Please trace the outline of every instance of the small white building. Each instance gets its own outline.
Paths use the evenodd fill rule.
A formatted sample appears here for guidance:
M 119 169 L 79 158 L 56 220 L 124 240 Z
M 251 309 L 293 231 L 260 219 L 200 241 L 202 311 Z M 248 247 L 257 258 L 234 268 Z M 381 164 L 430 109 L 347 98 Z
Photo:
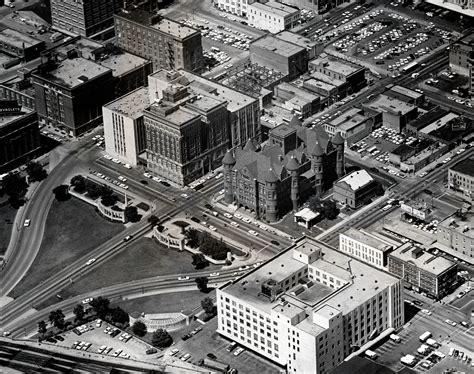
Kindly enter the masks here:
M 272 33 L 276 33 L 293 28 L 297 23 L 300 18 L 300 11 L 297 9 L 275 1 L 269 1 L 265 3 L 260 3 L 256 2 L 248 6 L 248 13 L 247 15 L 249 24 L 252 26 L 270 31 Z
M 146 141 L 143 115 L 143 111 L 149 104 L 148 88 L 143 87 L 135 90 L 103 106 L 102 110 L 104 127 L 105 149 L 108 154 L 113 157 L 132 166 L 138 165 L 138 155 L 145 150 Z
M 318 221 L 318 217 L 320 216 L 320 212 L 314 212 L 310 209 L 307 207 L 294 214 L 294 220 L 297 224 L 309 229 Z

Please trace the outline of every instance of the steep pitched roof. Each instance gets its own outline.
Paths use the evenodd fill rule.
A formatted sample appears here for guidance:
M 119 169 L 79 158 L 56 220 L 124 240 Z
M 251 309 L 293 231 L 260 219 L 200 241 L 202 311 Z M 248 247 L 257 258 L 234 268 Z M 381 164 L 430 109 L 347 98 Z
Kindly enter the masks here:
M 222 158 L 222 163 L 225 165 L 233 165 L 237 162 L 236 161 L 233 155 L 231 150 L 228 150 L 225 155 L 223 159 Z

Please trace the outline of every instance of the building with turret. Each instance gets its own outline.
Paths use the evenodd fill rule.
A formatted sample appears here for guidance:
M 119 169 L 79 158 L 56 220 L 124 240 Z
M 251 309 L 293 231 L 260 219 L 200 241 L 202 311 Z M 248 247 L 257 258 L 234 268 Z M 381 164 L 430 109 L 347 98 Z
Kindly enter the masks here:
M 260 150 L 250 138 L 243 148 L 238 147 L 228 151 L 222 161 L 224 170 L 224 198 L 226 203 L 230 204 L 234 203 L 254 213 L 256 217 L 272 222 L 276 221 L 283 215 L 291 210 L 296 211 L 299 205 L 310 196 L 314 194 L 320 195 L 332 186 L 333 182 L 344 175 L 345 171 L 344 148 L 344 140 L 338 132 L 331 138 L 320 125 L 311 129 L 304 127 L 295 116 L 289 123 L 282 124 L 269 131 L 269 139 Z

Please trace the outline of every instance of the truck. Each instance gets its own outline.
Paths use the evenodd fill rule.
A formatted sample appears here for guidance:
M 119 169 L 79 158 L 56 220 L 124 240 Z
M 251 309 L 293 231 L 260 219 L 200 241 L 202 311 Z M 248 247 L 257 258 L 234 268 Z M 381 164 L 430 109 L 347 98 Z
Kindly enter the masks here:
M 426 331 L 426 332 L 422 334 L 419 338 L 420 342 L 425 342 L 428 338 L 432 337 L 432 333 L 428 331 Z
M 397 343 L 400 343 L 401 342 L 401 338 L 397 335 L 395 334 L 391 334 L 390 337 L 391 340 Z
M 413 367 L 416 363 L 417 361 L 415 357 L 411 355 L 407 354 L 400 359 L 401 363 L 402 363 L 408 366 Z
M 417 352 L 423 355 L 425 355 L 429 353 L 429 347 L 427 345 L 423 344 L 417 349 Z
M 434 348 L 437 348 L 439 345 L 434 339 L 430 338 L 429 337 L 426 341 L 426 344 Z
M 370 350 L 366 350 L 365 353 L 366 356 L 371 359 L 375 359 L 377 356 L 378 355 L 374 352 Z

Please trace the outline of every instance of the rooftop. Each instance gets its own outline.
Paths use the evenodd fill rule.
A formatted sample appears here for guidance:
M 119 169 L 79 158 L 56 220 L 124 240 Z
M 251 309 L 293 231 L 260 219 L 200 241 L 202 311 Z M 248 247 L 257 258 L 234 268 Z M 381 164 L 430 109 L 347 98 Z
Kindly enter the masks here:
M 337 181 L 336 183 L 339 183 L 344 182 L 348 184 L 353 191 L 355 191 L 361 188 L 374 181 L 374 180 L 367 171 L 362 169 L 362 170 L 355 171 L 345 176 Z
M 83 84 L 88 81 L 96 78 L 111 71 L 111 70 L 85 58 L 79 57 L 80 58 L 66 59 L 60 62 L 56 68 L 50 71 L 42 72 L 37 72 L 36 74 L 41 77 L 52 81 L 57 84 L 71 89 Z
M 314 71 L 309 75 L 313 78 L 319 81 L 320 81 L 331 84 L 331 85 L 336 86 L 340 86 L 344 84 L 345 84 L 345 82 L 341 80 L 337 79 L 333 77 L 329 77 L 329 76 L 318 71 Z
M 369 118 L 363 115 L 361 109 L 357 108 L 351 108 L 340 115 L 331 121 L 330 122 L 331 125 L 335 126 L 338 130 L 343 131 L 347 131 L 353 128 L 366 121 Z
M 303 309 L 308 317 L 313 310 L 319 310 L 322 306 L 330 307 L 345 314 L 351 311 L 378 293 L 382 289 L 398 282 L 397 278 L 387 273 L 375 269 L 368 265 L 358 261 L 328 247 L 323 243 L 311 238 L 305 237 L 300 239 L 288 249 L 224 289 L 224 291 L 253 305 L 263 311 L 269 313 L 282 304 L 289 310 L 301 312 Z M 301 279 L 306 286 L 302 292 L 294 292 L 303 287 L 301 283 L 286 292 L 280 293 L 277 298 L 273 301 L 261 295 L 261 285 L 271 279 L 277 282 L 284 280 L 296 273 L 307 268 L 308 264 L 301 262 L 294 257 L 298 253 L 316 253 L 321 250 L 321 255 L 316 256 L 314 261 L 309 264 L 311 267 L 326 271 L 342 281 L 341 287 L 334 289 L 315 281 L 310 282 L 308 278 Z M 302 321 L 298 326 L 303 329 L 322 328 L 312 323 L 311 317 Z M 288 303 L 292 307 L 287 307 Z
M 42 41 L 32 37 L 27 34 L 21 33 L 12 29 L 6 28 L 0 31 L 0 37 L 4 42 L 9 44 L 17 48 L 28 48 L 37 44 L 45 43 Z
M 335 57 L 327 55 L 326 53 L 322 53 L 317 57 L 309 62 L 309 65 L 318 66 L 323 66 L 327 69 L 342 75 L 346 76 L 346 77 L 364 68 L 348 61 L 345 61 Z
M 410 122 L 407 126 L 414 128 L 418 130 L 422 129 L 430 124 L 435 121 L 447 114 L 449 112 L 437 106 L 436 107 L 422 115 L 411 121 Z
M 428 134 L 437 130 L 443 127 L 444 126 L 451 120 L 459 117 L 459 115 L 451 112 L 450 112 L 432 122 L 428 125 L 421 129 L 421 133 Z
M 368 245 L 369 246 L 377 249 L 380 251 L 386 252 L 392 248 L 388 243 L 377 237 L 363 230 L 359 230 L 354 228 L 349 228 L 348 230 L 341 234 Z
M 261 10 L 267 12 L 274 14 L 274 15 L 284 17 L 288 15 L 291 15 L 295 13 L 299 13 L 299 10 L 290 6 L 274 1 L 271 0 L 266 3 L 262 3 L 256 2 L 252 4 L 251 5 L 251 6 Z
M 111 55 L 105 59 L 98 62 L 103 66 L 111 69 L 113 76 L 118 77 L 131 71 L 148 63 L 149 61 L 145 59 L 135 55 L 124 52 L 126 53 L 115 54 Z
M 299 34 L 286 30 L 276 33 L 276 37 L 280 39 L 297 45 L 301 47 L 308 48 L 312 48 L 319 43 Z
M 306 207 L 294 214 L 295 217 L 298 217 L 306 221 L 310 221 L 314 219 L 320 215 L 321 214 L 317 212 L 313 212 L 310 208 Z
M 31 110 L 29 110 L 23 107 L 21 111 L 21 113 L 12 115 L 0 115 L 0 128 L 4 127 L 15 121 L 20 118 L 26 115 L 31 113 Z
M 385 112 L 396 115 L 404 115 L 414 109 L 416 109 L 415 105 L 407 103 L 392 97 L 381 94 L 374 100 L 365 105 L 373 110 Z
M 449 169 L 472 177 L 474 176 L 474 158 L 471 157 L 463 160 L 457 163 Z
M 421 248 L 415 246 L 411 243 L 407 242 L 394 250 L 393 252 L 389 254 L 389 257 L 393 257 L 405 262 L 410 262 L 417 266 L 416 267 L 420 269 L 436 275 L 440 275 L 450 268 L 456 264 L 442 257 L 439 257 L 423 251 Z
M 256 47 L 267 50 L 285 57 L 290 57 L 307 49 L 294 44 L 281 39 L 272 34 L 267 34 L 250 44 L 250 51 L 252 55 L 252 47 Z M 253 5 L 258 4 L 254 3 Z
M 423 96 L 423 94 L 418 92 L 399 85 L 396 85 L 392 87 L 391 86 L 390 91 L 415 99 L 417 99 Z
M 131 118 L 135 119 L 142 116 L 143 110 L 150 105 L 149 101 L 148 88 L 142 87 L 133 91 L 128 94 L 121 97 L 116 100 L 109 103 L 103 106 L 109 109 Z
M 454 215 L 447 218 L 439 224 L 445 227 L 449 227 L 450 229 L 474 239 L 474 214 L 471 212 L 467 212 L 465 214 L 465 218 L 464 222 L 461 218 L 459 218 Z
M 336 89 L 337 87 L 334 85 L 315 78 L 311 78 L 305 81 L 305 85 L 316 87 L 320 88 L 327 91 L 331 91 Z
M 168 122 L 179 127 L 185 125 L 191 121 L 195 120 L 196 118 L 200 118 L 199 114 L 192 112 L 183 107 L 173 107 L 166 103 L 154 103 L 144 110 L 145 113 L 151 113 L 159 117 L 164 119 Z

